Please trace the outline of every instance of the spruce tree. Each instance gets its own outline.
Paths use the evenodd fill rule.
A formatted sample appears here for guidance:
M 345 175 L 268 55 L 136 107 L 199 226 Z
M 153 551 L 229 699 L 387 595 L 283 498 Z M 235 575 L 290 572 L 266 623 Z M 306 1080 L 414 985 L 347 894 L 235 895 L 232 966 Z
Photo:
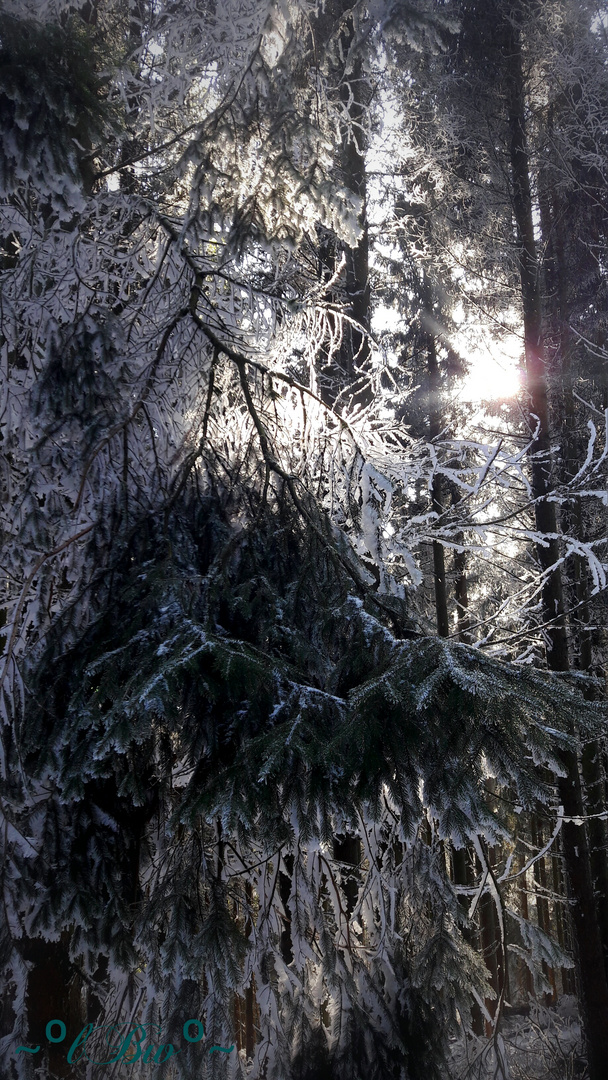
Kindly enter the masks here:
M 450 1036 L 470 1029 L 471 999 L 490 995 L 484 967 L 467 940 L 462 896 L 498 887 L 486 851 L 511 835 L 489 781 L 508 786 L 523 809 L 550 802 L 564 755 L 574 753 L 573 714 L 586 737 L 603 731 L 604 707 L 583 697 L 574 680 L 499 662 L 472 648 L 421 634 L 407 596 L 418 574 L 405 531 L 410 476 L 429 480 L 424 448 L 385 435 L 381 400 L 369 404 L 369 424 L 317 393 L 315 369 L 338 346 L 335 315 L 304 249 L 324 233 L 353 253 L 361 240 L 361 192 L 335 181 L 349 122 L 342 88 L 330 83 L 344 34 L 310 40 L 316 4 L 100 2 L 18 23 L 0 41 L 10 53 L 1 116 L 19 151 L 3 194 L 2 353 L 6 376 L 1 424 L 4 457 L 3 572 L 6 576 L 2 709 L 3 900 L 2 968 L 7 986 L 3 1051 L 8 1075 L 27 1076 L 41 1063 L 58 1076 L 69 1071 L 61 1046 L 45 1044 L 44 982 L 73 1039 L 80 1023 L 144 1025 L 181 1053 L 167 1056 L 159 1075 L 244 1074 L 280 1080 L 324 1076 L 413 1080 L 446 1075 Z M 429 5 L 339 5 L 356 68 L 390 32 L 421 46 L 434 31 Z M 454 886 L 445 854 L 451 847 L 479 852 L 481 883 Z M 64 108 L 63 122 L 24 136 L 27 102 L 44 116 L 45 78 Z M 215 1043 L 228 1050 L 243 999 L 249 1023 L 243 1056 L 206 1053 Z M 32 48 L 75 40 L 44 73 L 32 72 Z M 347 834 L 361 845 L 357 881 L 334 839 Z M 185 1047 L 181 1032 L 190 1017 L 205 1022 L 206 1042 Z M 529 931 L 527 939 L 537 960 L 560 959 L 545 936 Z M 91 1047 L 97 1061 L 105 1051 L 103 1031 Z M 14 1048 L 42 1044 L 38 1060 Z M 96 43 L 84 66 L 82 42 Z

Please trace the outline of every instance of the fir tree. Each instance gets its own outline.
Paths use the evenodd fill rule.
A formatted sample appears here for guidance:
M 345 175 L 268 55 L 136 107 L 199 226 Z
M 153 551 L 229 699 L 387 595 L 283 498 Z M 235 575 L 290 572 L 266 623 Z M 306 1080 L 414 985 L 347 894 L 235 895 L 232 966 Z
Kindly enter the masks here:
M 2 696 L 3 925 L 0 958 L 6 984 L 3 1051 L 9 1075 L 29 1076 L 38 1062 L 13 1048 L 45 1039 L 45 992 L 74 1035 L 83 1021 L 153 1023 L 177 1049 L 186 1019 L 201 1018 L 209 1040 L 161 1063 L 160 1075 L 241 1074 L 285 1080 L 318 1076 L 411 1079 L 446 1075 L 450 1036 L 470 1030 L 471 1000 L 490 996 L 485 968 L 470 946 L 463 896 L 487 893 L 537 962 L 560 960 L 551 942 L 504 909 L 499 888 L 510 879 L 510 861 L 497 876 L 487 847 L 510 842 L 514 823 L 495 798 L 494 781 L 530 811 L 544 801 L 562 824 L 553 791 L 565 756 L 604 730 L 604 707 L 583 697 L 575 679 L 502 663 L 474 648 L 421 634 L 408 595 L 420 579 L 409 485 L 434 481 L 436 458 L 387 420 L 381 396 L 368 403 L 366 416 L 317 392 L 317 368 L 345 345 L 339 314 L 306 254 L 323 234 L 354 257 L 362 240 L 362 188 L 335 182 L 353 126 L 367 121 L 360 98 L 349 115 L 349 73 L 366 74 L 391 34 L 418 48 L 444 42 L 445 17 L 431 5 L 339 3 L 329 12 L 339 25 L 324 40 L 320 5 L 307 2 L 97 3 L 28 6 L 28 22 L 10 7 L 0 31 L 5 56 L 0 113 L 9 133 L 3 202 L 2 387 L 4 637 Z M 454 886 L 447 852 L 473 847 L 482 866 L 479 882 Z M 454 476 L 477 493 L 495 459 L 472 447 Z M 214 1044 L 230 1047 L 241 1000 L 249 1011 L 248 1057 L 200 1054 Z M 341 856 L 340 836 L 357 837 L 359 865 Z M 64 1050 L 53 1046 L 46 1071 L 67 1074 Z M 48 39 L 49 70 L 32 70 Z

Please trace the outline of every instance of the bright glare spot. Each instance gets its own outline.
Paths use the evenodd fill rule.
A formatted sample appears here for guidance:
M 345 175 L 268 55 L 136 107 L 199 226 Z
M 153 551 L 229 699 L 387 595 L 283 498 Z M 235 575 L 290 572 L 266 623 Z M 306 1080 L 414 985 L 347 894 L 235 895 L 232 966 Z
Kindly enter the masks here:
M 458 397 L 463 401 L 476 402 L 499 399 L 507 399 L 515 397 L 521 389 L 521 370 L 522 344 L 520 338 L 514 334 L 509 334 L 500 342 L 491 342 L 484 348 L 468 349 L 466 354 L 469 364 L 469 370 L 459 389 Z
M 449 336 L 443 334 L 443 342 L 450 344 L 458 355 L 465 359 L 468 365 L 468 373 L 457 385 L 455 392 L 458 399 L 464 402 L 479 403 L 485 401 L 515 398 L 521 389 L 521 367 L 523 356 L 523 341 L 517 333 L 504 330 L 500 338 L 477 324 L 467 322 L 463 305 L 456 304 L 451 314 L 452 322 L 459 328 Z M 393 306 L 379 305 L 372 318 L 371 329 L 374 334 L 380 335 L 384 332 L 394 332 L 404 325 L 403 315 Z M 394 354 L 388 357 L 389 368 L 399 363 Z
M 386 331 L 394 332 L 403 320 L 401 313 L 396 308 L 383 305 L 379 305 L 372 318 L 372 332 L 379 334 Z

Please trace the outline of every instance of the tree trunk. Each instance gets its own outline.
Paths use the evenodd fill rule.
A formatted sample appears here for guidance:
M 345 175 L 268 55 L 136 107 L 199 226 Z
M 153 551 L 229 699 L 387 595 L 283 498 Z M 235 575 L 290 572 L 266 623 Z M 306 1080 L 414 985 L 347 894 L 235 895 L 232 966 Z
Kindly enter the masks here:
M 28 978 L 27 1001 L 29 1036 L 28 1044 L 32 1049 L 39 1044 L 41 1050 L 40 1057 L 32 1055 L 33 1060 L 39 1067 L 46 1058 L 46 1074 L 62 1078 L 73 1075 L 73 1069 L 66 1056 L 71 1044 L 85 1025 L 81 980 L 77 968 L 69 962 L 67 933 L 57 942 L 48 942 L 41 938 L 23 939 L 20 943 L 20 951 L 25 960 L 32 965 Z M 66 1034 L 65 1039 L 58 1043 L 49 1042 L 46 1032 L 47 1025 L 53 1020 L 60 1020 L 65 1024 Z M 57 1024 L 51 1033 L 55 1039 L 61 1034 Z
M 560 897 L 567 897 L 567 890 L 563 873 L 563 850 L 559 835 L 553 850 L 552 871 L 553 891 Z M 571 928 L 571 923 L 568 912 L 564 908 L 562 904 L 556 904 L 556 923 L 557 939 L 560 946 L 566 951 L 570 950 Z M 576 983 L 574 971 L 570 968 L 562 967 L 561 972 L 562 987 L 565 994 L 576 994 Z
M 529 921 L 529 907 L 528 903 L 526 873 L 517 878 L 518 883 L 517 888 L 521 914 L 522 918 L 527 922 Z M 523 989 L 526 999 L 528 1000 L 534 995 L 534 989 L 531 971 L 527 964 L 523 963 L 521 967 Z M 525 855 L 521 855 L 522 869 L 526 861 Z
M 537 545 L 538 562 L 546 576 L 542 594 L 543 612 L 548 640 L 547 661 L 552 671 L 563 672 L 570 670 L 561 573 L 555 567 L 559 558 L 555 504 L 547 499 L 551 491 L 550 440 L 546 370 L 543 339 L 539 265 L 534 234 L 530 178 L 525 126 L 525 95 L 520 35 L 512 21 L 506 21 L 508 67 L 507 82 L 513 207 L 520 247 L 520 272 L 524 325 L 526 374 L 531 428 L 536 435 L 531 452 L 532 487 L 535 500 L 536 529 L 547 539 Z M 604 1080 L 608 1074 L 608 988 L 602 955 L 602 943 L 595 905 L 589 850 L 585 827 L 567 821 L 563 827 L 564 858 L 573 905 L 572 918 L 577 956 L 583 1021 L 588 1050 L 590 1080 Z M 558 780 L 559 797 L 567 817 L 585 818 L 577 753 L 574 749 L 561 752 L 561 763 L 567 775 Z
M 554 330 L 560 387 L 558 402 L 562 451 L 560 465 L 562 482 L 568 483 L 577 474 L 585 449 L 577 433 L 572 364 L 573 341 L 570 328 L 569 275 L 566 260 L 564 229 L 567 225 L 566 208 L 552 189 L 541 198 L 541 224 L 546 250 L 545 267 L 553 309 Z M 605 820 L 599 816 L 606 810 L 606 788 L 602 745 L 594 739 L 584 747 L 581 760 L 586 807 L 590 816 L 588 827 L 592 872 L 605 966 L 608 978 L 608 862 L 607 853 L 608 835 Z M 593 654 L 594 637 L 598 631 L 591 626 L 589 575 L 585 560 L 577 552 L 566 565 L 567 584 L 572 612 L 569 620 L 573 643 L 573 664 L 578 669 L 594 675 Z M 582 543 L 588 541 L 580 498 L 574 498 L 562 511 L 567 530 Z M 583 692 L 590 701 L 598 695 L 596 686 L 590 685 Z
M 467 550 L 455 550 L 453 559 L 454 581 L 454 592 L 456 604 L 457 626 L 457 633 L 458 639 L 461 643 L 470 644 L 471 640 L 470 629 L 471 624 L 469 610 L 467 564 Z M 456 510 L 461 500 L 461 494 L 457 486 L 452 485 L 452 504 Z M 458 533 L 454 540 L 458 543 L 464 543 L 464 533 Z
M 429 438 L 431 442 L 438 438 L 441 432 L 442 422 L 440 399 L 440 379 L 435 337 L 433 333 L 427 331 L 426 338 L 429 413 Z M 445 557 L 444 547 L 439 541 L 433 541 L 434 584 L 437 628 L 438 635 L 445 638 L 449 637 L 449 619 L 448 614 Z M 440 518 L 444 511 L 444 496 L 442 478 L 439 474 L 435 474 L 432 483 L 432 509 Z M 429 284 L 424 282 L 425 307 L 430 319 L 431 303 Z
M 536 893 L 536 899 L 538 926 L 546 935 L 551 935 L 551 920 L 548 896 L 549 890 L 547 874 L 544 857 L 535 861 L 533 871 Z M 544 840 L 542 823 L 537 814 L 533 813 L 531 817 L 531 837 L 533 846 L 539 851 L 543 848 Z M 555 1004 L 557 999 L 555 971 L 543 960 L 543 973 L 551 987 L 551 993 L 546 996 L 545 1004 Z
M 352 73 L 341 89 L 341 97 L 349 116 L 349 128 L 343 132 L 341 157 L 344 177 L 348 187 L 362 201 L 358 220 L 362 232 L 356 247 L 345 246 L 344 251 L 346 263 L 345 280 L 348 315 L 358 326 L 348 322 L 344 325 L 342 350 L 343 362 L 351 383 L 362 379 L 362 384 L 355 393 L 357 400 L 369 402 L 372 398 L 369 388 L 363 393 L 367 380 L 364 373 L 370 353 L 368 333 L 370 321 L 369 243 L 366 202 L 367 190 L 365 163 L 366 137 L 366 111 L 364 75 L 361 56 L 357 56 L 354 61 Z
M 452 876 L 455 884 L 469 887 L 474 884 L 471 853 L 469 848 L 456 849 L 452 847 Z M 471 1020 L 473 1033 L 478 1036 L 484 1035 L 484 1022 L 481 1009 L 477 1001 L 473 1001 L 471 1009 Z M 474 927 L 470 925 L 465 925 L 462 930 L 464 940 L 479 952 L 479 944 Z M 471 899 L 466 895 L 459 899 L 459 904 L 465 916 Z
M 338 398 L 344 404 L 367 405 L 373 396 L 369 380 L 369 338 L 370 316 L 369 251 L 367 211 L 367 180 L 365 160 L 370 89 L 361 54 L 349 55 L 354 39 L 352 17 L 342 21 L 343 16 L 350 6 L 350 0 L 330 0 L 314 20 L 316 35 L 325 42 L 338 32 L 341 62 L 332 73 L 334 84 L 338 86 L 344 119 L 340 132 L 339 161 L 340 180 L 347 189 L 361 201 L 358 222 L 361 232 L 357 244 L 353 247 L 339 242 L 330 234 L 320 246 L 321 277 L 329 277 L 334 273 L 340 256 L 344 257 L 345 267 L 342 287 L 337 287 L 334 299 L 344 312 L 341 346 L 328 360 L 319 380 L 321 394 L 326 403 L 333 405 Z
M 363 372 L 369 357 L 370 293 L 369 280 L 369 246 L 366 204 L 367 182 L 365 160 L 367 141 L 367 106 L 368 82 L 360 54 L 351 58 L 350 69 L 347 74 L 349 54 L 354 38 L 353 20 L 346 18 L 339 31 L 340 53 L 345 62 L 332 73 L 334 84 L 338 86 L 345 119 L 341 126 L 339 154 L 341 179 L 345 186 L 362 201 L 358 217 L 361 233 L 358 243 L 353 247 L 339 243 L 330 235 L 325 237 L 324 250 L 320 251 L 322 276 L 332 275 L 336 268 L 339 250 L 345 257 L 344 288 L 335 298 L 342 306 L 346 317 L 343 321 L 342 340 L 337 354 L 331 356 L 319 380 L 321 397 L 328 404 L 368 404 L 372 398 L 368 377 Z M 348 917 L 352 913 L 357 899 L 359 884 L 358 867 L 361 860 L 361 841 L 355 833 L 335 836 L 333 843 L 333 858 L 354 869 L 341 873 Z M 313 20 L 316 36 L 325 43 L 335 34 L 343 16 L 350 6 L 348 0 L 329 0 Z

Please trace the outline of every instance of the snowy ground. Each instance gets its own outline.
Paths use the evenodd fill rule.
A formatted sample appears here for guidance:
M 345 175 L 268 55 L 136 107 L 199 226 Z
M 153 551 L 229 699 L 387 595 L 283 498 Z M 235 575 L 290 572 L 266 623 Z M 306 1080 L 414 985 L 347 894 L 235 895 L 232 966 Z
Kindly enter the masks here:
M 513 1015 L 503 1021 L 501 1034 L 494 1045 L 480 1040 L 465 1047 L 460 1044 L 454 1046 L 454 1075 L 460 1080 L 585 1080 L 587 1073 L 582 1044 L 580 1024 L 575 997 L 564 995 L 556 1007 L 548 1008 L 533 1003 L 527 1015 Z

